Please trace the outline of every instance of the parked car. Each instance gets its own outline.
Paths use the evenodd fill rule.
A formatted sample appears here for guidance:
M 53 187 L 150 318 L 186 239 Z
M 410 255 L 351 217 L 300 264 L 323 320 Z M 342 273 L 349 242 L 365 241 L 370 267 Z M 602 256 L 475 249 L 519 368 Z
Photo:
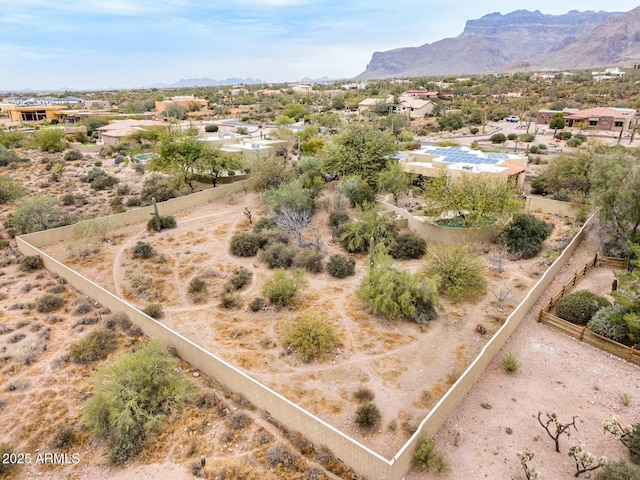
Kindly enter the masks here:
M 512 122 L 516 123 L 519 122 L 519 117 L 514 115 L 507 117 L 506 120 L 508 122 Z

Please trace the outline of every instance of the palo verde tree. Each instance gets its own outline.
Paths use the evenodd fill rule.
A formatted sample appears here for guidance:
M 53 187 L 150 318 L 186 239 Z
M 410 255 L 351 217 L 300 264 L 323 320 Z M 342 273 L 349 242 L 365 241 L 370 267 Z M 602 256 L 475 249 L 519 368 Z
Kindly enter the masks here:
M 170 128 L 161 137 L 159 149 L 159 156 L 151 160 L 151 168 L 170 173 L 175 173 L 181 181 L 188 185 L 194 191 L 193 178 L 198 168 L 198 162 L 200 158 L 208 153 L 206 145 L 197 139 L 197 129 L 191 128 L 185 132 L 182 132 L 176 128 Z
M 200 156 L 197 160 L 197 171 L 210 175 L 213 187 L 217 187 L 217 181 L 221 174 L 225 172 L 234 171 L 244 167 L 244 160 L 240 154 L 224 152 L 217 148 L 212 148 L 205 144 L 201 150 Z
M 412 180 L 411 175 L 404 172 L 400 163 L 396 160 L 390 160 L 387 164 L 386 168 L 378 174 L 378 189 L 384 191 L 388 191 L 393 195 L 394 203 L 397 207 L 399 196 L 408 192 Z
M 556 135 L 559 129 L 561 130 L 565 128 L 566 123 L 563 112 L 558 112 L 553 114 L 552 113 L 549 126 L 554 129 L 554 139 Z
M 424 191 L 424 197 L 430 211 L 436 215 L 440 215 L 451 212 L 460 216 L 464 228 L 491 225 L 512 215 L 522 210 L 524 205 L 519 196 L 516 186 L 502 178 L 484 174 L 464 174 L 455 180 L 444 174 L 439 177 L 434 178 Z
M 590 179 L 592 204 L 597 208 L 599 218 L 613 237 L 612 241 L 622 247 L 628 239 L 633 242 L 639 241 L 640 214 L 640 159 L 623 148 L 614 148 L 605 153 L 595 153 L 593 160 Z
M 368 184 L 375 185 L 378 173 L 386 167 L 389 155 L 396 152 L 395 140 L 392 135 L 377 130 L 367 125 L 352 125 L 344 130 L 335 137 L 331 143 L 326 145 L 323 154 L 323 171 L 331 173 L 336 173 L 340 175 L 356 175 L 366 180 Z

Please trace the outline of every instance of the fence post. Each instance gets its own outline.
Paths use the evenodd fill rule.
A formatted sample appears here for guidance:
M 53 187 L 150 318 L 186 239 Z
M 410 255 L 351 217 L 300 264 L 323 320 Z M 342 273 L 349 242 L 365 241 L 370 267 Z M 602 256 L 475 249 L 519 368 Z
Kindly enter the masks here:
M 633 356 L 634 350 L 635 352 L 634 346 L 631 346 L 629 349 L 629 354 L 627 360 L 627 361 L 631 363 L 631 360 Z
M 585 326 L 584 326 L 581 331 L 579 339 L 580 343 L 581 342 L 583 341 L 584 333 L 587 327 Z
M 595 253 L 594 262 L 594 266 L 598 266 L 599 262 L 599 252 L 597 252 Z

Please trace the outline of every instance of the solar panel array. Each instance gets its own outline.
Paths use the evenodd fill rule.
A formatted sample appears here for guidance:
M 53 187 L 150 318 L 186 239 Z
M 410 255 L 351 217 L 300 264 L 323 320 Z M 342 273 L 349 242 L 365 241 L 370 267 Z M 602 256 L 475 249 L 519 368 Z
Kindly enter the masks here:
M 509 158 L 508 154 L 500 153 L 484 153 L 483 156 L 464 150 L 455 148 L 445 148 L 439 147 L 437 148 L 429 149 L 425 150 L 425 153 L 432 155 L 442 156 L 444 162 L 451 163 L 484 164 L 488 164 L 495 165 Z

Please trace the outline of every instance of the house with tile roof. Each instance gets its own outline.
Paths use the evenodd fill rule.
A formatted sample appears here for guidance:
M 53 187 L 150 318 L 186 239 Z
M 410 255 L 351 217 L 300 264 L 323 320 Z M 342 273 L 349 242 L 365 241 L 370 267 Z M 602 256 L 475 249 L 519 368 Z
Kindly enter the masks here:
M 437 104 L 429 100 L 424 100 L 412 97 L 400 97 L 400 101 L 396 108 L 396 113 L 407 116 L 411 118 L 422 118 L 426 115 L 432 113 Z
M 590 128 L 599 130 L 628 132 L 633 129 L 636 121 L 637 112 L 635 109 L 611 107 L 598 107 L 584 110 L 569 109 L 565 109 L 561 111 L 555 110 L 542 110 L 538 111 L 536 122 L 539 124 L 548 125 L 553 114 L 563 112 L 567 127 L 586 129 Z

